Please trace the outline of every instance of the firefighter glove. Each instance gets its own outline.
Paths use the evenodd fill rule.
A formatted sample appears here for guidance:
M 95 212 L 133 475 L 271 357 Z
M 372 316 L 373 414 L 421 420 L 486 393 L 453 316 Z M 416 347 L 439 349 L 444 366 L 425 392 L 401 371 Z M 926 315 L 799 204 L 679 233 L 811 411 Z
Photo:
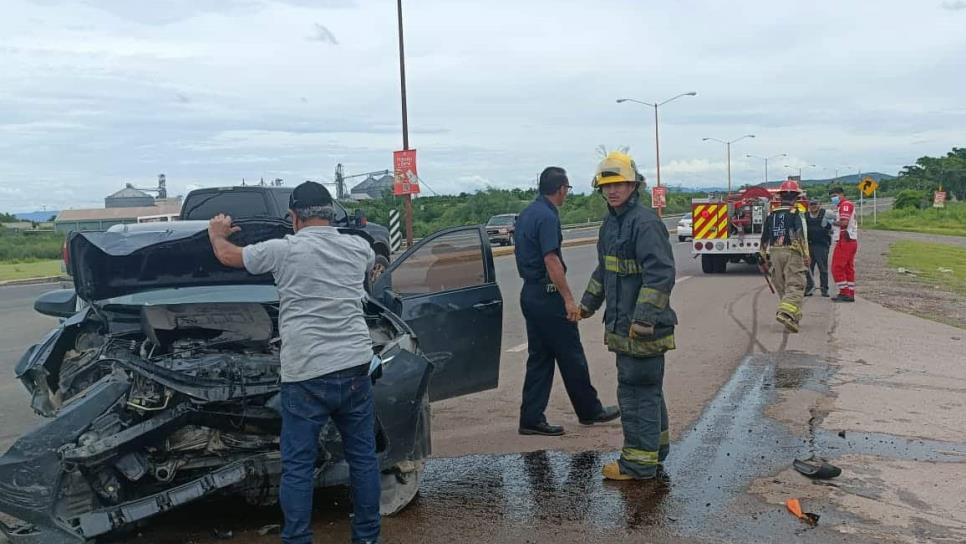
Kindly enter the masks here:
M 639 321 L 633 321 L 630 327 L 629 334 L 630 339 L 653 336 L 655 332 L 654 326 L 653 324 Z

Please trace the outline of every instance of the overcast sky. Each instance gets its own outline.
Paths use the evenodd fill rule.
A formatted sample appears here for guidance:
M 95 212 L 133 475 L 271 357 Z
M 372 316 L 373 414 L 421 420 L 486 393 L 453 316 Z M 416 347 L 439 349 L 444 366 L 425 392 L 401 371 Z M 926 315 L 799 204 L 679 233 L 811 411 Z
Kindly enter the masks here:
M 683 92 L 698 92 L 660 107 L 662 182 L 682 186 L 722 185 L 726 179 L 725 146 L 701 138 L 732 139 L 751 132 L 757 136 L 732 146 L 732 170 L 736 184 L 763 180 L 762 161 L 744 156 L 789 154 L 770 162 L 770 180 L 790 173 L 783 166 L 819 165 L 804 177 L 831 177 L 833 169 L 893 172 L 923 155 L 936 155 L 966 144 L 966 0 L 748 2 L 609 0 L 404 0 L 411 146 L 417 148 L 420 177 L 438 193 L 532 186 L 542 167 L 552 164 L 567 168 L 576 187 L 588 189 L 600 146 L 628 146 L 652 184 L 655 164 L 653 110 L 631 103 L 615 104 L 621 96 L 657 102 Z M 3 0 L 0 38 L 0 210 L 27 211 L 103 205 L 103 197 L 130 182 L 149 188 L 165 172 L 171 193 L 181 195 L 192 188 L 282 177 L 289 186 L 306 179 L 331 180 L 336 163 L 344 163 L 348 174 L 391 167 L 391 152 L 402 147 L 395 1 L 386 0 Z

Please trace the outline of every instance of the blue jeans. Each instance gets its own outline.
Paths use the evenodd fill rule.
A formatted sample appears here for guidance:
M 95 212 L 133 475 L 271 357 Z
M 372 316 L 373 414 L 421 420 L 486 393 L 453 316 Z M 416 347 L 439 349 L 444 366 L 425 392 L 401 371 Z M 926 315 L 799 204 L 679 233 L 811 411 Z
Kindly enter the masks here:
M 315 471 L 318 454 L 320 432 L 331 416 L 342 437 L 344 453 L 350 469 L 351 498 L 353 504 L 352 541 L 377 541 L 380 531 L 380 472 L 375 450 L 374 413 L 371 382 L 368 375 L 346 377 L 323 376 L 299 382 L 281 383 L 282 422 L 281 445 L 282 473 L 280 491 L 280 503 L 284 516 L 283 542 L 287 544 L 308 544 L 312 542 L 311 521 Z

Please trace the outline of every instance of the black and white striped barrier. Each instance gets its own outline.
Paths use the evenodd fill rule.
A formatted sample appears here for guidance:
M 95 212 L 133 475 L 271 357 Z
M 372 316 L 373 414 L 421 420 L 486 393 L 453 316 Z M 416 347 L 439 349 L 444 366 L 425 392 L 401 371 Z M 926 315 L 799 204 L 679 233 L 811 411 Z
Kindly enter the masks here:
M 398 209 L 389 209 L 389 228 L 390 248 L 392 252 L 398 251 L 402 245 L 402 241 L 400 227 L 400 215 Z

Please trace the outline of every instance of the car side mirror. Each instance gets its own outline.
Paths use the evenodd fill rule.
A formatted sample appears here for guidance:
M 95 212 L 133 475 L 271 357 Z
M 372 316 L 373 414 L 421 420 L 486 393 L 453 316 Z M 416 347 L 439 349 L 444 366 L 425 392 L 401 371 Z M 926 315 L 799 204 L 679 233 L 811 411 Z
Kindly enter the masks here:
M 75 291 L 71 289 L 61 289 L 47 292 L 41 295 L 35 300 L 34 307 L 35 311 L 41 314 L 53 317 L 62 318 L 73 316 L 76 312 L 77 297 Z

